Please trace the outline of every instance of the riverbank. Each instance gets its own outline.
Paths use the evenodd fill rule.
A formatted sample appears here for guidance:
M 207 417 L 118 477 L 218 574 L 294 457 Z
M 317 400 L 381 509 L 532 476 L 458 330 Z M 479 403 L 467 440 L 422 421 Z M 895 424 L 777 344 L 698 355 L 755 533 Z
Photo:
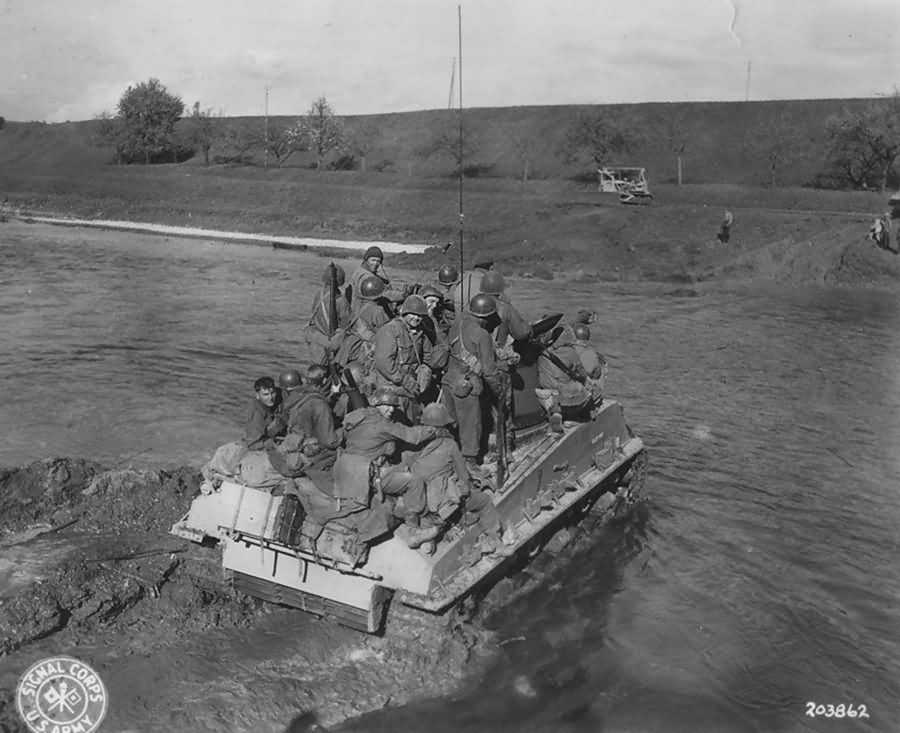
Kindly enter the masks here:
M 36 657 L 67 654 L 89 661 L 102 676 L 111 696 L 106 726 L 113 730 L 227 730 L 282 731 L 299 717 L 329 725 L 361 713 L 428 695 L 443 694 L 490 656 L 492 647 L 484 634 L 434 636 L 390 633 L 382 637 L 367 636 L 324 620 L 233 594 L 221 585 L 218 552 L 167 535 L 169 527 L 186 511 L 200 484 L 199 472 L 187 467 L 169 470 L 108 469 L 91 461 L 67 458 L 38 461 L 22 468 L 0 470 L 0 730 L 23 731 L 11 699 L 18 676 Z M 253 701 L 237 707 L 235 700 Z
M 57 226 L 92 228 L 104 230 L 145 233 L 196 239 L 214 240 L 270 246 L 283 249 L 302 250 L 311 249 L 324 252 L 339 251 L 362 253 L 370 246 L 378 246 L 387 254 L 423 254 L 429 245 L 366 240 L 360 241 L 305 237 L 292 237 L 267 234 L 217 230 L 194 227 L 173 226 L 144 222 L 122 221 L 103 219 L 82 219 L 30 213 L 6 215 L 7 220 L 19 221 L 28 224 L 36 223 Z
M 466 263 L 485 258 L 497 260 L 505 274 L 546 279 L 562 277 L 598 281 L 691 283 L 709 279 L 756 278 L 765 280 L 817 278 L 816 272 L 839 271 L 821 281 L 873 283 L 895 277 L 876 257 L 856 270 L 841 269 L 841 251 L 809 252 L 821 265 L 796 268 L 787 275 L 754 256 L 780 242 L 802 251 L 805 244 L 843 231 L 843 245 L 865 251 L 870 245 L 865 236 L 874 216 L 885 208 L 884 196 L 878 193 L 824 191 L 800 188 L 773 189 L 721 184 L 652 186 L 655 198 L 648 206 L 622 206 L 614 195 L 598 194 L 595 184 L 556 179 L 523 182 L 505 179 L 478 178 L 464 181 L 464 238 Z M 344 242 L 382 241 L 405 245 L 443 246 L 452 243 L 445 256 L 448 261 L 458 261 L 458 192 L 456 179 L 409 177 L 390 173 L 318 172 L 295 169 L 264 170 L 250 167 L 165 165 L 146 167 L 102 167 L 86 177 L 83 171 L 43 174 L 9 171 L 0 174 L 0 190 L 8 195 L 7 210 L 94 221 L 150 222 L 158 226 L 250 233 L 254 237 L 306 237 Z M 433 250 L 424 254 L 391 254 L 391 264 L 419 270 L 432 267 Z M 735 216 L 729 243 L 720 243 L 716 236 L 726 209 Z

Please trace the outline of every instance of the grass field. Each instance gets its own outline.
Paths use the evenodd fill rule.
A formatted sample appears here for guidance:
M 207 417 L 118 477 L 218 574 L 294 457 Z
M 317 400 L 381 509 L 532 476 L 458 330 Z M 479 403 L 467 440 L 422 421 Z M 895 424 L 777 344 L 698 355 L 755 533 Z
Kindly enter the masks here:
M 511 273 L 547 278 L 555 274 L 598 280 L 654 280 L 685 282 L 735 275 L 754 276 L 752 253 L 777 244 L 786 248 L 838 232 L 868 257 L 865 235 L 872 217 L 885 209 L 885 197 L 881 193 L 824 191 L 797 185 L 821 168 L 823 149 L 821 124 L 827 114 L 862 104 L 867 100 L 820 101 L 736 104 L 623 105 L 607 109 L 644 132 L 646 149 L 633 160 L 648 166 L 654 198 L 652 206 L 621 206 L 614 195 L 597 194 L 596 184 L 578 183 L 553 154 L 554 137 L 575 108 L 551 107 L 467 111 L 467 119 L 480 138 L 479 155 L 496 159 L 492 175 L 464 180 L 466 258 L 492 255 Z M 350 118 L 346 122 L 379 130 L 381 146 L 375 145 L 369 157 L 370 171 L 312 171 L 295 159 L 285 168 L 184 164 L 124 167 L 106 164 L 110 151 L 91 146 L 91 123 L 9 123 L 0 134 L 0 199 L 22 209 L 91 218 L 120 219 L 274 234 L 405 241 L 440 245 L 458 239 L 458 181 L 440 168 L 448 163 L 433 159 L 412 170 L 373 172 L 370 164 L 390 158 L 402 170 L 432 128 L 446 120 L 447 111 Z M 757 185 L 768 176 L 768 162 L 759 151 L 759 137 L 773 121 L 791 118 L 795 164 L 785 166 L 794 185 L 776 188 Z M 685 156 L 686 186 L 664 183 L 668 154 L 659 151 L 659 138 L 666 115 L 679 111 L 697 139 Z M 525 182 L 501 175 L 512 156 L 501 143 L 513 123 L 543 132 L 547 144 L 535 153 L 534 173 L 541 177 Z M 730 244 L 721 246 L 714 237 L 726 208 L 736 215 Z M 819 273 L 830 270 L 827 264 L 793 269 L 821 280 Z M 776 279 L 780 276 L 762 258 L 756 275 Z M 878 281 L 884 269 L 874 262 L 863 279 Z M 419 265 L 410 255 L 398 264 Z M 517 164 L 504 172 L 515 177 Z M 457 258 L 455 247 L 446 258 Z

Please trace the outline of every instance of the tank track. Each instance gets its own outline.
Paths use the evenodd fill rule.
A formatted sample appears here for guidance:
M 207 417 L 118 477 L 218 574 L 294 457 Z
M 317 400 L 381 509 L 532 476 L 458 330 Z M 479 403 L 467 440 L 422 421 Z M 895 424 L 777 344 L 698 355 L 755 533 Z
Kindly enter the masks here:
M 406 605 L 395 595 L 386 614 L 385 635 L 400 635 L 406 638 L 431 638 L 437 635 L 460 634 L 463 638 L 490 635 L 480 627 L 479 621 L 504 603 L 503 597 L 510 593 L 516 594 L 518 590 L 511 589 L 512 579 L 528 567 L 545 550 L 554 555 L 559 554 L 581 537 L 590 535 L 593 530 L 606 524 L 627 521 L 636 507 L 644 501 L 643 491 L 647 472 L 646 450 L 642 450 L 622 472 L 613 502 L 605 501 L 601 507 L 596 505 L 608 494 L 602 494 L 580 508 L 574 508 L 554 533 L 543 537 L 537 537 L 526 544 L 503 564 L 504 572 L 489 582 L 476 587 L 468 594 L 440 614 L 430 612 Z

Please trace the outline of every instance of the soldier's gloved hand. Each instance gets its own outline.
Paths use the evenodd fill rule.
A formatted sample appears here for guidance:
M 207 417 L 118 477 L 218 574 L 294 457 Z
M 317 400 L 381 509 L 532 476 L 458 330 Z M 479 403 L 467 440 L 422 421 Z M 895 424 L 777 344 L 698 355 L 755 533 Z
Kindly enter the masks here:
M 406 375 L 403 379 L 402 386 L 408 393 L 414 396 L 418 396 L 420 393 L 418 379 L 410 375 Z
M 416 377 L 418 392 L 420 394 L 425 392 L 428 388 L 432 379 L 432 371 L 428 365 L 422 364 L 417 367 L 416 372 Z

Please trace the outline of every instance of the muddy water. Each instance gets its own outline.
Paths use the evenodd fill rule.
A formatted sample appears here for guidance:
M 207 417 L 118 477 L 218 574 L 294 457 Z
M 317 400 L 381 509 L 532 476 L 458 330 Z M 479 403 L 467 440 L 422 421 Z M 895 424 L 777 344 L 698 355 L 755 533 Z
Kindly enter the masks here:
M 622 531 L 605 533 L 568 562 L 548 569 L 535 590 L 512 602 L 490 621 L 503 641 L 495 667 L 456 696 L 385 710 L 345 725 L 347 730 L 679 731 L 728 733 L 750 731 L 894 730 L 900 709 L 900 566 L 897 562 L 900 470 L 900 341 L 896 327 L 900 313 L 896 297 L 872 292 L 744 289 L 673 298 L 660 289 L 520 282 L 513 293 L 525 314 L 593 306 L 601 315 L 594 331 L 611 364 L 610 392 L 624 403 L 631 423 L 651 449 L 648 515 Z M 304 361 L 299 333 L 323 259 L 254 247 L 120 235 L 4 227 L 0 232 L 0 325 L 8 346 L 0 356 L 0 378 L 5 388 L 0 417 L 8 433 L 0 448 L 0 464 L 21 464 L 33 458 L 75 454 L 111 462 L 199 463 L 213 446 L 236 435 L 253 378 Z M 269 647 L 236 630 L 198 647 L 187 706 L 205 720 L 234 713 L 235 729 L 249 730 L 255 714 L 262 730 L 279 730 L 291 712 L 315 707 L 314 683 L 292 665 L 290 642 L 271 655 L 282 676 L 262 674 L 259 664 L 241 660 Z M 331 631 L 278 615 L 268 633 L 328 647 Z M 177 698 L 177 673 L 150 658 L 161 671 L 141 695 Z M 828 705 L 865 707 L 868 719 L 827 719 Z M 131 706 L 117 724 L 143 730 L 139 706 Z M 256 682 L 235 688 L 228 671 L 241 665 Z M 172 715 L 167 730 L 189 730 L 187 719 Z M 807 716 L 808 701 L 826 706 L 823 716 Z M 285 708 L 270 714 L 273 699 Z

